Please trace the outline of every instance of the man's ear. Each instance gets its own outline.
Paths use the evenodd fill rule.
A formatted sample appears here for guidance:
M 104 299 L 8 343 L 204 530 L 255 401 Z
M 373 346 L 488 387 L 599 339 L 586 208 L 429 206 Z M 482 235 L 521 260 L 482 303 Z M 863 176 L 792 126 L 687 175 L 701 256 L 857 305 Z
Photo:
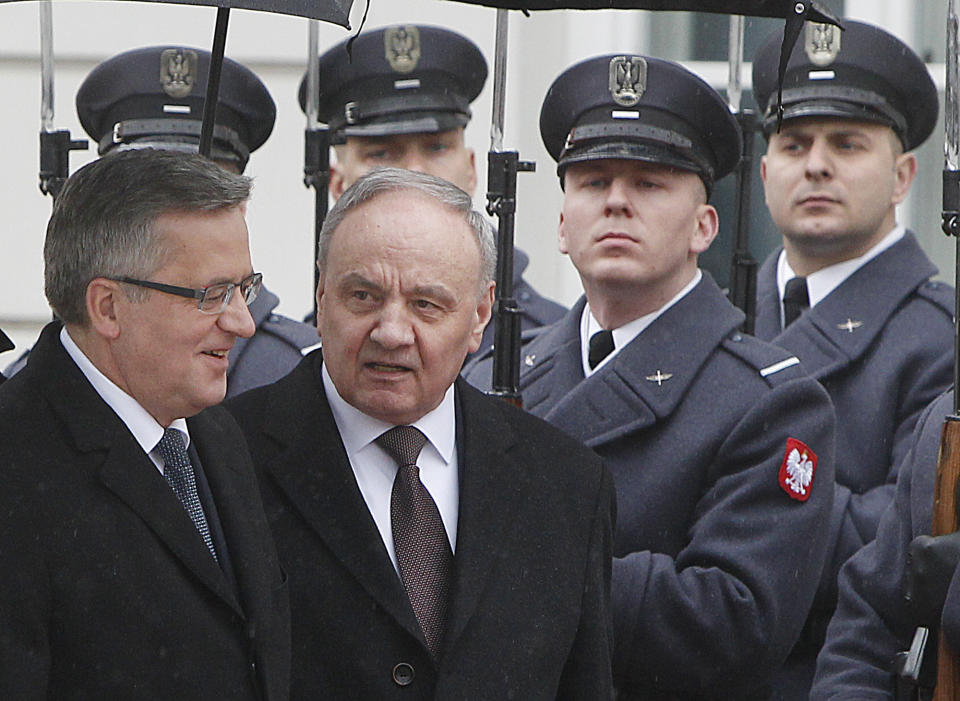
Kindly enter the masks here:
M 120 334 L 120 322 L 118 312 L 118 305 L 121 301 L 120 297 L 125 295 L 120 283 L 104 278 L 95 278 L 87 286 L 85 297 L 85 306 L 91 329 L 100 336 L 109 339 L 116 339 Z
M 337 163 L 330 163 L 328 191 L 330 195 L 334 200 L 338 199 L 342 195 L 346 188 L 343 174 Z
M 916 156 L 911 152 L 901 154 L 896 158 L 895 165 L 895 185 L 893 195 L 893 204 L 897 205 L 901 203 L 906 199 L 917 172 L 918 166 Z
M 477 323 L 472 332 L 468 348 L 468 352 L 472 353 L 479 349 L 482 342 L 482 338 L 484 330 L 491 319 L 493 306 L 495 297 L 495 282 L 490 280 L 478 300 L 477 307 Z
M 690 250 L 691 254 L 698 255 L 707 250 L 717 236 L 719 229 L 719 218 L 716 210 L 712 205 L 706 204 L 700 204 L 698 210 L 696 217 L 695 230 L 691 239 Z

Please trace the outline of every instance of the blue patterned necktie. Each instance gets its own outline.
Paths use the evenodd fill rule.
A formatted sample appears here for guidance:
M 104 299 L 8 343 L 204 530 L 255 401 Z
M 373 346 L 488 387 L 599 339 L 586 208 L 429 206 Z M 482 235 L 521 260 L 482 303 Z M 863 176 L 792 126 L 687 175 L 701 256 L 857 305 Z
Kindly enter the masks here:
M 435 658 L 439 657 L 446 626 L 448 597 L 453 565 L 453 555 L 440 513 L 433 499 L 421 481 L 416 461 L 427 439 L 419 430 L 411 426 L 396 426 L 375 439 L 394 459 L 399 467 L 391 492 L 391 513 L 392 533 L 401 577 L 413 609 L 422 629 L 429 649 Z
M 194 470 L 187 451 L 180 430 L 168 427 L 156 447 L 164 463 L 163 475 L 188 513 L 214 559 L 218 560 L 206 518 L 198 495 Z

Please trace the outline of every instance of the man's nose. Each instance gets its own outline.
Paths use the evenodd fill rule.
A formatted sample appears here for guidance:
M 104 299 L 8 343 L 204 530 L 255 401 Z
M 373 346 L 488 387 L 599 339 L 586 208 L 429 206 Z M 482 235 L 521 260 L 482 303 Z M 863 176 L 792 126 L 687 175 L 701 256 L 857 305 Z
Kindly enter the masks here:
M 255 334 L 256 326 L 244 297 L 240 292 L 239 288 L 235 288 L 229 303 L 224 310 L 220 313 L 218 323 L 222 329 L 239 337 L 248 338 Z
M 404 305 L 399 303 L 391 303 L 384 306 L 378 320 L 371 332 L 370 338 L 383 348 L 393 349 L 412 344 L 414 340 L 413 328 L 408 311 Z
M 808 151 L 805 165 L 806 177 L 816 180 L 827 178 L 832 176 L 834 169 L 833 159 L 827 144 L 819 139 L 815 139 L 812 143 Z

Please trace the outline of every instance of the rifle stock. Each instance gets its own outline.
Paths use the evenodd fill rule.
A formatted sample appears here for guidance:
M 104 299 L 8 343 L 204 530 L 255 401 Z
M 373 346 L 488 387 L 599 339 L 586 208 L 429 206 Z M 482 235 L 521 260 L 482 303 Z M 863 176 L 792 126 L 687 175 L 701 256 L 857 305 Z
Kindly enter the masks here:
M 960 477 L 960 416 L 950 415 L 944 421 L 938 458 L 933 510 L 932 535 L 936 536 L 951 533 L 957 529 L 957 484 Z M 937 663 L 937 680 L 932 701 L 955 701 L 960 698 L 960 662 L 941 631 L 939 637 Z

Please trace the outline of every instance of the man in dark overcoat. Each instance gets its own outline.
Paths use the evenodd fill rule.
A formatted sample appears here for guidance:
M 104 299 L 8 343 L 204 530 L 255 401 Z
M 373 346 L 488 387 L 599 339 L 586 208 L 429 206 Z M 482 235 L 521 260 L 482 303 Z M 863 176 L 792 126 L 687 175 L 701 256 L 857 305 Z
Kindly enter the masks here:
M 69 179 L 54 205 L 44 246 L 46 296 L 59 319 L 45 327 L 24 369 L 4 383 L 0 397 L 0 614 L 0 698 L 23 700 L 207 701 L 214 699 L 286 701 L 289 688 L 289 611 L 286 584 L 267 525 L 250 458 L 236 423 L 218 404 L 224 398 L 229 354 L 237 339 L 251 336 L 255 327 L 247 307 L 260 288 L 260 275 L 252 270 L 244 214 L 251 182 L 197 155 L 147 149 L 111 154 L 82 168 Z

